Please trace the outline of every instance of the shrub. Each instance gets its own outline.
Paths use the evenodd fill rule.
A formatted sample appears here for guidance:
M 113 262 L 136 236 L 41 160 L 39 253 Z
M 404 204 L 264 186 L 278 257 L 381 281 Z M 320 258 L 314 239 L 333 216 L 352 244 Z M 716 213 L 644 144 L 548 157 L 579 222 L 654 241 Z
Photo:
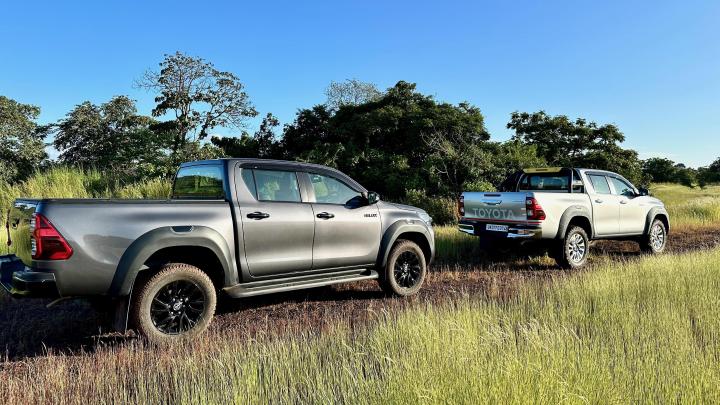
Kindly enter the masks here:
M 433 218 L 433 223 L 440 225 L 457 223 L 458 219 L 457 207 L 457 203 L 454 199 L 446 197 L 438 197 L 428 196 L 424 190 L 411 189 L 406 192 L 404 203 L 410 205 L 423 209 Z

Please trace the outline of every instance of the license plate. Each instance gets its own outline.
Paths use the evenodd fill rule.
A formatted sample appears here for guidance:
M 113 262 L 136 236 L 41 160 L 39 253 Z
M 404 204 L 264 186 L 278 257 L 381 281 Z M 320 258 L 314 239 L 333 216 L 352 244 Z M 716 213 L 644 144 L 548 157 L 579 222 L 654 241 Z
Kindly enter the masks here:
M 507 232 L 508 231 L 508 227 L 507 225 L 487 224 L 486 225 L 486 230 L 491 231 L 503 232 Z

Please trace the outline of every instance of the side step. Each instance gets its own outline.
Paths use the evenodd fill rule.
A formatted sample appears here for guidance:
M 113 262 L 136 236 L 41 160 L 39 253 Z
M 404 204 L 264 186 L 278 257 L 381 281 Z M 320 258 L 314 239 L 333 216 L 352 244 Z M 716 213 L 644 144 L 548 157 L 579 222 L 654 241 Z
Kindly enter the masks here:
M 339 275 L 317 276 L 313 278 L 293 279 L 282 279 L 271 282 L 245 283 L 225 288 L 224 291 L 232 297 L 239 298 L 267 294 L 311 288 L 365 280 L 376 279 L 380 276 L 375 270 L 368 270 L 362 273 L 358 273 Z

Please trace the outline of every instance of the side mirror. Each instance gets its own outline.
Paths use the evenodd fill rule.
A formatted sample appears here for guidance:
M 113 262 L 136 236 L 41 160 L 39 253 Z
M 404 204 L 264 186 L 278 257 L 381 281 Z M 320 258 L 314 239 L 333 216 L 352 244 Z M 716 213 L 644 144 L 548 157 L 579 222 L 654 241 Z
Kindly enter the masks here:
M 642 188 L 642 187 L 638 189 L 639 195 L 640 196 L 649 196 L 650 194 L 649 190 L 646 188 Z
M 369 205 L 375 204 L 380 201 L 380 195 L 377 193 L 373 191 L 369 191 L 366 197 Z

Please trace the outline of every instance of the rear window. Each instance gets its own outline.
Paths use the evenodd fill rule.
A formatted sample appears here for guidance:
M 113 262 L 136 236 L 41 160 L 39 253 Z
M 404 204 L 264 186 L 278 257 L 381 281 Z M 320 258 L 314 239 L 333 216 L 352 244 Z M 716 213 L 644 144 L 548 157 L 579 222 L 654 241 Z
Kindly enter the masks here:
M 562 191 L 569 192 L 569 186 L 570 178 L 569 174 L 555 173 L 536 173 L 531 174 L 526 174 L 521 180 L 519 186 L 519 190 L 544 191 Z
M 225 199 L 224 188 L 223 173 L 221 166 L 202 165 L 200 166 L 191 166 L 181 168 L 177 173 L 173 188 L 172 198 L 178 199 L 183 198 L 190 199 L 194 198 L 201 199 Z

